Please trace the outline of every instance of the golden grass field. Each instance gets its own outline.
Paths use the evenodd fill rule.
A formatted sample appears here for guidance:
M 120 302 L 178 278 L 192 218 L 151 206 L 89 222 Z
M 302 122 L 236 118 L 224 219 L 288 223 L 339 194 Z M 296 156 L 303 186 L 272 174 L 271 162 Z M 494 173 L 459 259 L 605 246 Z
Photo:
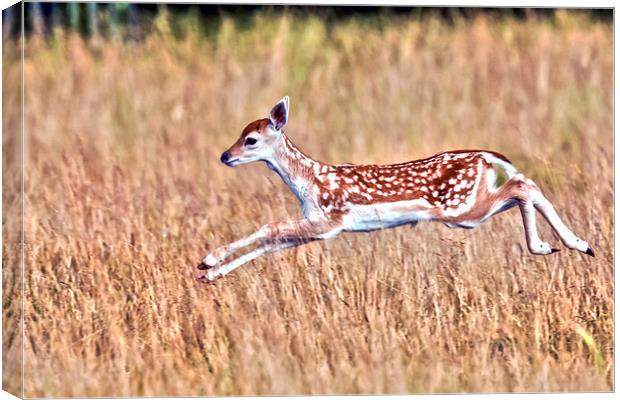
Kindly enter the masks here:
M 60 31 L 52 41 L 34 36 L 26 41 L 25 158 L 24 396 L 129 396 L 567 391 L 613 391 L 613 156 L 612 25 L 586 19 L 577 12 L 558 12 L 552 20 L 478 17 L 449 24 L 437 18 L 388 20 L 379 28 L 351 20 L 328 26 L 317 17 L 258 14 L 252 29 L 237 29 L 231 19 L 225 20 L 213 41 L 189 30 L 177 39 L 163 17 L 143 42 L 86 41 Z M 528 253 L 518 209 L 500 215 L 475 230 L 460 230 L 429 223 L 366 234 L 347 234 L 258 259 L 213 284 L 198 283 L 196 265 L 213 248 L 251 233 L 265 223 L 298 217 L 297 201 L 275 174 L 258 164 L 230 169 L 218 159 L 249 121 L 266 116 L 272 105 L 285 94 L 292 96 L 288 136 L 305 152 L 326 162 L 389 163 L 424 157 L 448 149 L 479 148 L 501 151 L 540 186 L 570 227 L 594 247 L 596 259 L 566 249 L 548 257 Z M 15 391 L 20 369 L 5 363 L 18 350 L 19 338 L 11 331 L 19 304 L 19 284 L 12 228 L 5 210 L 3 261 L 5 339 L 4 388 Z M 16 205 L 14 181 L 5 179 L 5 205 Z M 18 126 L 17 119 L 4 117 L 5 149 L 12 145 L 6 133 Z M 5 63 L 3 81 L 17 83 L 18 69 Z M 18 107 L 19 96 L 6 85 L 5 107 Z M 539 217 L 542 238 L 560 244 L 546 223 Z M 4 173 L 14 172 L 13 158 L 5 156 Z M 18 49 L 5 43 L 5 59 Z

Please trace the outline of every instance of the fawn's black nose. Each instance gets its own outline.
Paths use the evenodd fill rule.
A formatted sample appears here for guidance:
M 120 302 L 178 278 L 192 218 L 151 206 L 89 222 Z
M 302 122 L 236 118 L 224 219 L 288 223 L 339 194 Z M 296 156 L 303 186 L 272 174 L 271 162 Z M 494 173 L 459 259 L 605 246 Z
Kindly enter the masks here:
M 221 162 L 225 164 L 229 161 L 230 157 L 230 154 L 227 152 L 222 153 L 222 154 L 220 158 Z

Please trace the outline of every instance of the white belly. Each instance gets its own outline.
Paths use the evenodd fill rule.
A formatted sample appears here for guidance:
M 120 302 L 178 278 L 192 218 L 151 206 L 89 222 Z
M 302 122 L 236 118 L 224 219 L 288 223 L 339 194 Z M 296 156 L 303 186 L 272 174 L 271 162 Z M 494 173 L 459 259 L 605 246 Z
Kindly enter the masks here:
M 349 213 L 345 215 L 344 219 L 345 231 L 370 231 L 374 230 L 394 227 L 406 224 L 414 224 L 419 221 L 424 220 L 430 220 L 433 216 L 428 212 L 432 207 L 426 200 L 420 199 L 386 203 L 381 203 L 369 205 L 353 205 L 349 206 Z

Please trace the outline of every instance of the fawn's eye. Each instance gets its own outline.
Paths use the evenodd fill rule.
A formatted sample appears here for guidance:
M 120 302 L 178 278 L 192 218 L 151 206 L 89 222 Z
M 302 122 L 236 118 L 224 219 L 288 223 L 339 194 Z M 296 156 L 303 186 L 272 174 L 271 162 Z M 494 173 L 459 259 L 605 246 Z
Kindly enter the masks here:
M 246 138 L 244 145 L 245 144 L 246 146 L 250 145 L 253 145 L 257 143 L 257 139 L 250 137 Z

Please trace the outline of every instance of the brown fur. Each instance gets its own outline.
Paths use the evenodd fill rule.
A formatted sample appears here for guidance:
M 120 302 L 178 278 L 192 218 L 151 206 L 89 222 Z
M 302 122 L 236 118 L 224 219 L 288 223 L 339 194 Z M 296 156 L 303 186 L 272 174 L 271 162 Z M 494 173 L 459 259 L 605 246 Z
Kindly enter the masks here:
M 241 138 L 245 138 L 249 133 L 253 132 L 257 132 L 261 134 L 264 134 L 269 124 L 269 119 L 267 118 L 263 118 L 265 119 L 259 119 L 252 122 L 247 125 L 243 130 L 241 136 Z

